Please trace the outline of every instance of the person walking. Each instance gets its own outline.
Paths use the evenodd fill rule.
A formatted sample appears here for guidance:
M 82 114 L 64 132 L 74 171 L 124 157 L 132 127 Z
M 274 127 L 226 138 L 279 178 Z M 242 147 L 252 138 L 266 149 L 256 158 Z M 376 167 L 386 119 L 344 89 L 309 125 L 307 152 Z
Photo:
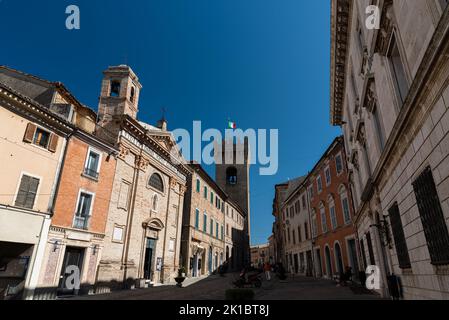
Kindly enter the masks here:
M 271 266 L 269 262 L 266 262 L 264 266 L 264 268 L 266 279 L 267 281 L 271 281 Z

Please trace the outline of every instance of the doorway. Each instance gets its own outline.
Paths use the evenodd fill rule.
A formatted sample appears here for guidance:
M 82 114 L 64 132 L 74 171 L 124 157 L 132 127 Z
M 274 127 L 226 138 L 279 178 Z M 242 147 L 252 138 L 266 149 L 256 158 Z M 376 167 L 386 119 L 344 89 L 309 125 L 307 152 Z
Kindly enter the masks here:
M 144 279 L 151 280 L 153 280 L 153 275 L 154 269 L 153 271 L 154 259 L 154 255 L 156 244 L 156 239 L 151 238 L 147 238 L 146 244 L 144 266 Z
M 350 263 L 352 270 L 352 272 L 355 278 L 358 279 L 358 272 L 359 270 L 357 256 L 356 247 L 356 243 L 354 239 L 349 239 L 348 242 L 349 251 Z
M 297 273 L 298 273 L 299 269 L 298 256 L 298 254 L 294 254 L 294 272 Z
M 321 251 L 320 249 L 316 249 L 315 251 L 316 257 L 316 276 L 318 277 L 322 277 L 323 273 L 322 268 Z
M 333 275 L 332 268 L 331 257 L 330 250 L 328 246 L 325 247 L 325 251 L 326 269 L 326 275 L 330 278 L 332 278 L 332 273 Z
M 84 258 L 84 248 L 70 247 L 66 247 L 63 263 L 60 275 L 60 280 L 57 292 L 57 296 L 72 295 L 77 295 L 80 288 L 76 286 L 76 282 L 81 283 L 82 266 Z M 78 272 L 78 279 L 73 278 L 77 276 L 76 272 Z M 77 267 L 77 271 L 73 272 L 75 271 Z
M 341 248 L 339 244 L 340 243 L 335 243 L 335 254 L 336 264 L 337 270 L 340 276 L 343 275 L 344 271 L 344 268 L 342 258 Z

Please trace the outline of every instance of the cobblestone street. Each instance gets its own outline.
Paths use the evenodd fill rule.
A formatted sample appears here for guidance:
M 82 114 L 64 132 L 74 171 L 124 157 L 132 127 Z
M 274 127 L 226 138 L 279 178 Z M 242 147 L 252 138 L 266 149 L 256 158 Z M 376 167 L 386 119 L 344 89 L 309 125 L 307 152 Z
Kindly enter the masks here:
M 371 294 L 356 294 L 348 287 L 337 287 L 333 281 L 301 277 L 294 277 L 281 282 L 276 278 L 269 282 L 264 280 L 261 288 L 255 289 L 255 300 L 373 300 L 380 299 L 379 295 Z M 225 290 L 233 288 L 232 281 L 238 274 L 229 274 L 224 277 L 216 276 L 205 278 L 197 282 L 182 288 L 170 285 L 143 289 L 128 290 L 99 295 L 77 297 L 72 299 L 87 300 L 225 300 Z

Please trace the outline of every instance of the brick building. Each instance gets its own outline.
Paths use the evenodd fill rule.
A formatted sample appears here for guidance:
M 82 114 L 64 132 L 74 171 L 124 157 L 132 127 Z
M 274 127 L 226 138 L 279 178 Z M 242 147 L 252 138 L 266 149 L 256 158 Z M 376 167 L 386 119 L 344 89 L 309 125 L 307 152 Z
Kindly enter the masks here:
M 342 274 L 348 266 L 352 268 L 353 274 L 358 275 L 359 268 L 357 256 L 356 242 L 352 223 L 354 214 L 346 164 L 345 151 L 342 137 L 338 137 L 332 143 L 309 174 L 306 183 L 310 205 L 310 214 L 313 243 L 315 276 L 320 277 L 332 278 Z

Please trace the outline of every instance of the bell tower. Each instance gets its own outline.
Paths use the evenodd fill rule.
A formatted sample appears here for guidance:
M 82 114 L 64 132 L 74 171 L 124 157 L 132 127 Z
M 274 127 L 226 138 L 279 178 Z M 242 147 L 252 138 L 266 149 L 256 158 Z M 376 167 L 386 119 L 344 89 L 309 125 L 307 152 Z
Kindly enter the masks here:
M 103 77 L 98 109 L 98 124 L 107 131 L 112 134 L 116 134 L 118 129 L 117 125 L 125 114 L 134 119 L 137 119 L 139 97 L 142 87 L 137 76 L 128 65 L 111 66 L 103 72 Z
M 249 179 L 250 171 L 250 153 L 248 139 L 245 137 L 244 141 L 223 140 L 221 144 L 215 145 L 216 175 L 216 182 L 230 197 L 234 201 L 246 212 L 246 229 L 245 231 L 249 238 L 250 232 L 250 183 Z

